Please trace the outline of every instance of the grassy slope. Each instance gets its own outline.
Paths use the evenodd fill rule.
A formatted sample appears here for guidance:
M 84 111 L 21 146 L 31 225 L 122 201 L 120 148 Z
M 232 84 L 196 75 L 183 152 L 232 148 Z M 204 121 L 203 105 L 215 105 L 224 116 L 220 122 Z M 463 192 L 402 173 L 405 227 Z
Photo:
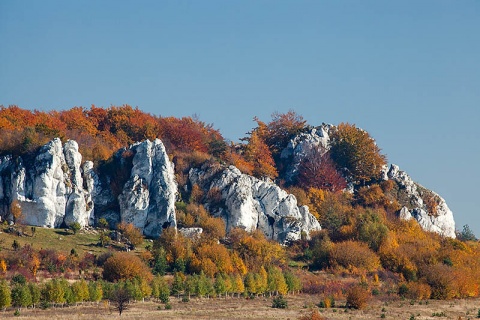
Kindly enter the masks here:
M 36 227 L 36 231 L 33 237 L 30 227 L 26 227 L 26 236 L 18 236 L 4 232 L 4 228 L 0 229 L 0 250 L 12 250 L 12 244 L 15 239 L 21 246 L 26 244 L 30 244 L 36 249 L 52 249 L 69 253 L 72 248 L 75 249 L 78 254 L 82 255 L 86 252 L 97 254 L 108 251 L 110 249 L 97 246 L 99 235 L 95 230 L 82 230 L 75 234 L 70 230 L 55 229 Z

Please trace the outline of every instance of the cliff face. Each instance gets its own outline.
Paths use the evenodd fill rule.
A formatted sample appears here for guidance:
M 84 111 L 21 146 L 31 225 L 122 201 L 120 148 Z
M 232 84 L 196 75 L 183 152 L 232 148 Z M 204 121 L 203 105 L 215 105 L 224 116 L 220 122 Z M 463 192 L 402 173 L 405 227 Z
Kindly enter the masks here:
M 73 222 L 79 222 L 82 227 L 88 225 L 93 211 L 93 205 L 88 190 L 84 189 L 84 178 L 80 167 L 82 158 L 78 151 L 78 146 L 76 142 L 71 140 L 62 145 L 60 139 L 54 139 L 39 150 L 31 163 L 26 163 L 23 158 L 2 157 L 0 171 L 0 183 L 2 187 L 0 191 L 0 200 L 2 204 L 2 217 L 12 220 L 8 209 L 12 201 L 17 201 L 22 210 L 24 223 L 33 225 L 51 227 L 59 227 L 64 223 L 68 225 Z
M 132 145 L 129 149 L 134 153 L 130 177 L 124 186 L 121 194 L 118 199 L 120 207 L 120 215 L 121 221 L 132 223 L 143 231 L 145 235 L 156 237 L 160 235 L 163 228 L 176 226 L 175 209 L 175 202 L 177 191 L 177 185 L 175 180 L 173 164 L 170 162 L 164 146 L 160 140 L 156 139 L 154 142 L 146 141 Z
M 70 139 L 62 146 L 60 139 L 54 139 L 40 149 L 28 163 L 21 157 L 15 158 L 8 156 L 0 158 L 0 214 L 4 219 L 12 220 L 9 209 L 13 201 L 17 202 L 21 208 L 24 222 L 30 225 L 50 227 L 67 226 L 74 222 L 79 222 L 82 227 L 94 224 L 95 218 L 104 217 L 113 225 L 121 221 L 130 222 L 139 228 L 148 236 L 158 236 L 164 227 L 176 225 L 174 208 L 177 189 L 172 166 L 161 140 L 146 141 L 132 145 L 128 150 L 134 156 L 130 167 L 127 160 L 121 159 L 121 153 L 117 153 L 110 166 L 111 171 L 102 176 L 105 171 L 95 172 L 92 162 L 88 161 L 82 164 L 82 157 L 78 150 L 78 144 Z M 117 196 L 115 182 L 122 181 L 114 175 L 129 169 L 128 180 L 121 185 L 122 191 Z
M 206 207 L 225 220 L 228 230 L 235 227 L 240 227 L 250 231 L 259 229 L 269 238 L 283 243 L 300 239 L 303 231 L 308 237 L 309 231 L 320 230 L 320 226 L 315 217 L 311 214 L 306 206 L 299 207 L 295 197 L 271 182 L 263 181 L 251 176 L 242 173 L 233 166 L 222 169 L 205 166 L 201 169 L 192 169 L 189 176 L 191 184 L 199 184 L 207 193 L 220 192 L 223 205 L 217 207 L 207 200 Z

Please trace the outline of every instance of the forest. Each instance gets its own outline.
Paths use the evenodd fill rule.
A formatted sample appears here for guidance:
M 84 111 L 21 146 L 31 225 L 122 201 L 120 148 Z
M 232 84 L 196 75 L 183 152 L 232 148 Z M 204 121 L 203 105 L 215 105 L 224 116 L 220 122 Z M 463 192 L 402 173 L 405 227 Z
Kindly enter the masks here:
M 192 298 L 252 298 L 260 296 L 275 297 L 273 305 L 281 308 L 284 297 L 300 293 L 317 296 L 320 308 L 330 308 L 337 301 L 345 301 L 345 307 L 362 309 L 374 298 L 391 297 L 416 301 L 431 299 L 443 300 L 478 297 L 480 293 L 480 250 L 476 239 L 467 225 L 452 238 L 426 231 L 413 219 L 407 221 L 399 218 L 401 203 L 399 185 L 380 178 L 387 159 L 368 132 L 348 123 L 331 126 L 329 150 L 313 150 L 300 162 L 296 177 L 287 177 L 288 166 L 281 154 L 292 139 L 315 128 L 294 111 L 273 114 L 267 122 L 254 117 L 252 130 L 237 143 L 224 139 L 218 130 L 194 117 L 159 117 L 126 105 L 117 107 L 76 107 L 61 111 L 29 111 L 16 106 L 0 107 L 0 155 L 28 156 L 53 138 L 77 140 L 83 160 L 90 160 L 100 166 L 105 165 L 116 151 L 137 141 L 161 139 L 175 167 L 175 177 L 179 186 L 186 185 L 189 170 L 210 163 L 233 165 L 246 174 L 275 183 L 295 196 L 300 205 L 306 205 L 323 229 L 304 236 L 300 240 L 283 245 L 268 239 L 259 231 L 248 232 L 238 227 L 226 232 L 225 221 L 211 215 L 203 205 L 203 200 L 218 197 L 213 191 L 206 195 L 198 186 L 180 188 L 176 206 L 177 227 L 200 227 L 204 232 L 194 237 L 184 236 L 173 228 L 165 229 L 158 239 L 146 239 L 132 224 L 121 223 L 113 228 L 102 218 L 93 226 L 80 230 L 79 226 L 71 225 L 65 236 L 72 239 L 84 233 L 92 234 L 92 246 L 102 248 L 94 253 L 73 246 L 68 248 L 47 248 L 34 245 L 40 228 L 22 224 L 22 211 L 13 203 L 10 210 L 15 219 L 15 224 L 2 223 L 0 237 L 0 309 L 19 310 L 32 307 L 50 308 L 87 302 L 111 301 L 121 314 L 131 301 L 154 300 L 169 308 L 171 299 L 180 299 L 186 303 Z M 428 195 L 424 200 L 434 215 L 437 198 Z M 134 249 L 125 253 L 125 244 Z

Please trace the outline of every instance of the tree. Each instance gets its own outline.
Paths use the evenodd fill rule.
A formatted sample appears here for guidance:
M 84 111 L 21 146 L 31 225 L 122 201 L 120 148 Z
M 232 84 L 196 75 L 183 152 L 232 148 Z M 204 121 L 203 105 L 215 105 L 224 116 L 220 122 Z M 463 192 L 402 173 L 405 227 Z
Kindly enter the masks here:
M 101 300 L 103 296 L 103 290 L 101 284 L 98 282 L 90 281 L 88 284 L 89 297 L 90 301 L 97 302 Z
M 331 156 L 340 171 L 345 171 L 345 173 L 351 181 L 357 184 L 365 184 L 380 177 L 381 171 L 386 162 L 386 157 L 380 153 L 380 149 L 376 144 L 374 139 L 365 131 L 347 123 L 342 123 L 333 129 L 331 135 Z
M 108 229 L 109 227 L 108 221 L 104 218 L 100 218 L 98 221 L 98 227 L 104 229 Z
M 253 175 L 260 178 L 263 177 L 268 177 L 273 179 L 279 176 L 275 167 L 275 163 L 272 157 L 272 153 L 262 138 L 261 138 L 255 129 L 251 134 L 246 145 L 244 155 L 245 155 L 245 159 L 253 164 Z
M 257 122 L 260 130 L 261 136 L 265 141 L 269 147 L 273 155 L 275 160 L 277 160 L 281 152 L 292 138 L 304 130 L 306 126 L 306 122 L 301 115 L 290 109 L 287 113 L 274 112 L 271 117 L 273 119 L 266 125 L 256 118 L 255 119 Z
M 21 207 L 18 201 L 17 200 L 13 200 L 10 206 L 10 213 L 12 216 L 14 222 L 20 224 L 21 224 L 23 219 L 23 215 Z
M 297 181 L 298 180 L 299 185 L 306 189 L 312 188 L 328 190 L 328 191 L 333 192 L 341 191 L 346 188 L 347 184 L 345 180 L 340 173 L 336 170 L 334 162 L 330 159 L 330 153 L 316 149 L 312 149 L 299 164 Z
M 4 309 L 4 310 L 11 305 L 11 292 L 10 288 L 5 280 L 1 280 L 3 281 L 0 281 L 0 309 Z
M 130 294 L 127 289 L 126 289 L 122 287 L 117 287 L 112 291 L 110 295 L 110 299 L 109 299 L 119 313 L 120 317 L 121 316 L 123 311 L 127 310 L 129 302 L 131 298 Z
M 135 247 L 143 243 L 143 236 L 140 230 L 141 229 L 136 228 L 132 223 L 121 222 L 116 228 L 120 231 L 127 241 L 129 243 L 134 247 Z
M 288 271 L 287 270 L 284 274 L 285 281 L 287 285 L 288 289 L 288 292 L 295 294 L 295 291 L 299 292 L 302 288 L 302 284 L 299 278 L 295 276 L 292 272 Z
M 115 253 L 105 261 L 103 273 L 104 280 L 113 281 L 132 279 L 138 277 L 150 280 L 152 276 L 148 268 L 138 256 L 124 252 Z
M 462 241 L 475 241 L 476 239 L 475 235 L 471 229 L 470 228 L 468 224 L 467 224 L 465 225 L 464 225 L 462 230 L 461 232 L 457 232 L 457 238 Z
M 268 271 L 267 279 L 268 287 L 268 291 L 271 293 L 275 292 L 275 294 L 279 294 L 283 295 L 287 293 L 288 291 L 288 287 L 282 272 L 278 267 L 270 267 Z
M 11 291 L 11 295 L 12 305 L 15 307 L 26 307 L 31 305 L 32 303 L 32 299 L 30 291 L 28 285 L 24 284 L 22 285 L 17 285 L 13 287 Z
M 74 222 L 70 224 L 69 227 L 73 232 L 75 235 L 81 228 L 81 226 L 79 222 Z

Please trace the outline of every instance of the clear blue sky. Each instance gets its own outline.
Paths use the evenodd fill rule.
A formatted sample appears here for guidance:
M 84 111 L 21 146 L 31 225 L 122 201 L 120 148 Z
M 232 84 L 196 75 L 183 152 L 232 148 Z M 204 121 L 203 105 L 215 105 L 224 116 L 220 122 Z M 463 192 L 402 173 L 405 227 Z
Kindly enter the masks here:
M 40 110 L 64 109 L 76 106 L 104 106 L 128 104 L 154 114 L 180 116 L 198 114 L 203 121 L 214 124 L 226 138 L 237 140 L 254 126 L 252 118 L 257 115 L 266 122 L 274 111 L 296 110 L 312 124 L 350 122 L 369 131 L 392 163 L 396 163 L 417 181 L 443 196 L 455 214 L 458 230 L 466 223 L 480 236 L 479 182 L 480 177 L 480 1 L 364 1 L 222 1 L 32 1 L 0 0 L 0 104 Z

